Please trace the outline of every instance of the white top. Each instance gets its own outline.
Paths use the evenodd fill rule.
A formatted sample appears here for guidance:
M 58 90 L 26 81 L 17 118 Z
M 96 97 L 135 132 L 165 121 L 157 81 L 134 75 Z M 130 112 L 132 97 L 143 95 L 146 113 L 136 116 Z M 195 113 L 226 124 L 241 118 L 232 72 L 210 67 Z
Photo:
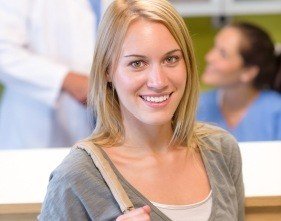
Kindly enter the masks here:
M 212 199 L 211 195 L 212 191 L 210 191 L 209 195 L 203 200 L 199 202 L 194 204 L 184 205 L 173 205 L 161 204 L 153 202 L 151 203 L 155 206 L 168 217 L 172 220 L 175 221 L 207 221 L 209 218 L 211 213 L 212 203 Z
M 92 10 L 88 0 L 35 0 L 13 1 L 0 0 L 0 80 L 5 86 L 5 91 L 2 98 L 0 108 L 0 149 L 70 146 L 75 142 L 89 135 L 92 130 L 86 108 L 66 93 L 61 91 L 61 86 L 65 77 L 70 70 L 88 74 L 90 71 L 95 41 L 96 25 L 96 17 Z M 103 9 L 110 0 L 102 0 Z

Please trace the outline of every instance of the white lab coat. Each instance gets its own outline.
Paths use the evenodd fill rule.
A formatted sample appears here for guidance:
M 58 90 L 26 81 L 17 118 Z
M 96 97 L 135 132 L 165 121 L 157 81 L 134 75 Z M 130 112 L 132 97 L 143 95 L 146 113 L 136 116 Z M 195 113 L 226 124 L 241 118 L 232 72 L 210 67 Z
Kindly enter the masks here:
M 79 103 L 66 93 L 61 91 L 61 85 L 68 71 L 72 70 L 88 74 L 90 71 L 95 40 L 96 26 L 96 19 L 88 0 L 0 0 L 0 81 L 6 86 L 2 97 L 0 113 L 0 149 L 23 148 L 55 147 L 70 146 L 76 141 L 89 135 L 92 130 L 91 119 L 84 106 Z M 111 1 L 106 0 L 103 3 L 103 10 Z

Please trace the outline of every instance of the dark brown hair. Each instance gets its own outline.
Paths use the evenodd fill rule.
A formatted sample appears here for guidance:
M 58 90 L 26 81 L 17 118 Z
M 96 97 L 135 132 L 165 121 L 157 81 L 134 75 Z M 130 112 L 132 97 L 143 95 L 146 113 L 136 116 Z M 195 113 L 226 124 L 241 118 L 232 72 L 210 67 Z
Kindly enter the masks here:
M 255 66 L 259 67 L 259 72 L 253 82 L 253 86 L 258 89 L 273 89 L 277 91 L 281 92 L 281 74 L 280 55 L 275 52 L 274 44 L 271 38 L 267 32 L 260 27 L 250 23 L 244 22 L 236 22 L 227 26 L 238 29 L 242 35 L 242 42 L 240 48 L 240 53 L 243 59 L 244 64 L 246 67 Z

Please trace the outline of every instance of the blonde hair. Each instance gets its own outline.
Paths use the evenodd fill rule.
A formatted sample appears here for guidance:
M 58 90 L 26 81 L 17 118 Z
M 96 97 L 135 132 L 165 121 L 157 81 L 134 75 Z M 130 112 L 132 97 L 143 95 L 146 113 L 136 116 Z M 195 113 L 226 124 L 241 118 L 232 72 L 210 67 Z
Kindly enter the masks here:
M 115 0 L 108 8 L 100 24 L 97 39 L 90 80 L 90 90 L 88 104 L 93 110 L 96 121 L 96 125 L 94 130 L 90 139 L 97 145 L 104 147 L 119 145 L 124 141 L 124 128 L 120 111 L 118 97 L 114 92 L 114 88 L 107 80 L 106 76 L 110 68 L 113 72 L 116 68 L 116 64 L 119 59 L 126 33 L 130 25 L 135 21 L 140 18 L 165 25 L 172 35 L 182 50 L 187 70 L 186 87 L 180 103 L 175 112 L 172 125 L 174 133 L 171 142 L 172 145 L 177 145 L 190 146 L 199 142 L 196 131 L 198 127 L 195 122 L 196 109 L 198 100 L 199 88 L 199 84 L 195 59 L 192 43 L 189 33 L 183 19 L 168 1 L 164 0 Z

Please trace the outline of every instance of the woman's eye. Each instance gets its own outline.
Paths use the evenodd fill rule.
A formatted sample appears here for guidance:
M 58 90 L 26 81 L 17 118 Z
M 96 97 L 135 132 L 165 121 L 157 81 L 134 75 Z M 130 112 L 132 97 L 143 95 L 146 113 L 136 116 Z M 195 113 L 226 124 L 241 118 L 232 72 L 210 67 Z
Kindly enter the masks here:
M 179 59 L 180 58 L 176 56 L 172 56 L 167 58 L 166 57 L 166 61 L 168 64 L 172 64 L 178 61 Z
M 129 64 L 129 65 L 133 67 L 134 68 L 140 68 L 144 66 L 144 62 L 142 61 L 134 61 Z
M 227 58 L 228 56 L 226 52 L 227 51 L 221 50 L 219 52 L 222 58 Z

